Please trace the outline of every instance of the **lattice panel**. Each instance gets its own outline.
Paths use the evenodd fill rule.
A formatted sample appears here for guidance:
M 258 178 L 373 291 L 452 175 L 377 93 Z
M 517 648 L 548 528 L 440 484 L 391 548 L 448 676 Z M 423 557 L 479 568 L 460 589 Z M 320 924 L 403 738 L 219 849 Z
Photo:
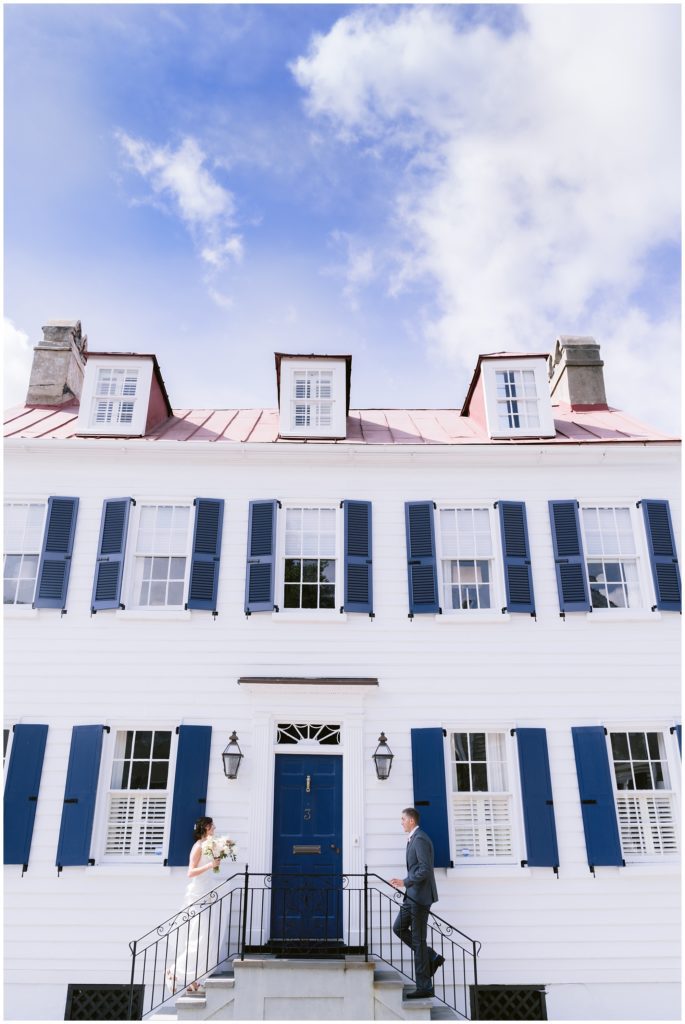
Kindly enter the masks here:
M 455 795 L 453 803 L 455 836 L 455 849 L 457 857 L 509 857 L 512 853 L 511 799 L 508 795 L 472 795 L 467 796 Z
M 132 855 L 136 856 L 161 855 L 163 846 L 167 796 L 128 795 L 124 796 L 114 796 L 110 797 L 105 855 Z
M 547 1020 L 544 989 L 530 986 L 513 987 L 499 986 L 478 986 L 478 1020 Z M 474 995 L 472 990 L 471 995 L 472 1017 L 475 1017 Z
M 659 795 L 633 794 L 629 796 L 620 793 L 617 797 L 617 806 L 621 841 L 624 855 L 657 855 L 676 854 L 678 850 L 677 834 L 673 811 L 673 803 L 671 795 Z
M 130 987 L 126 985 L 96 985 L 84 986 L 72 984 L 68 986 L 65 1020 L 74 1020 L 89 1021 L 140 1020 L 142 1016 L 143 986 L 138 985 L 134 987 L 133 998 L 133 1013 L 129 1016 Z

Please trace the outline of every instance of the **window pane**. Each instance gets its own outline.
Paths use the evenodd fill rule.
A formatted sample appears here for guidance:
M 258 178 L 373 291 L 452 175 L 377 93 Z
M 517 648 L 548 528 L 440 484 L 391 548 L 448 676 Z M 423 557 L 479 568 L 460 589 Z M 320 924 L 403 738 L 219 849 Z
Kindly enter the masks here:
M 152 762 L 150 774 L 150 789 L 165 789 L 167 784 L 168 765 L 167 761 L 161 762 Z
M 302 521 L 302 510 L 298 508 L 286 508 L 286 531 L 293 531 L 300 532 Z
M 170 758 L 171 732 L 167 731 L 158 731 L 154 733 L 154 740 L 152 757 L 159 759 Z
M 301 538 L 300 533 L 286 532 L 285 539 L 285 556 L 300 554 Z
M 149 603 L 149 583 L 142 583 L 140 587 L 139 600 L 139 604 L 142 606 L 147 606 Z
M 628 760 L 629 756 L 629 752 L 627 735 L 624 733 L 611 733 L 611 744 L 613 757 L 617 760 Z
M 661 754 L 659 740 L 659 734 L 652 732 L 647 733 L 647 739 L 650 758 L 658 759 L 662 756 Z
M 112 768 L 111 784 L 110 788 L 117 789 L 125 788 L 123 782 L 124 767 L 126 763 L 122 761 L 114 761 Z
M 478 763 L 473 763 L 471 767 L 472 780 L 473 791 L 487 791 L 487 770 L 486 765 Z
M 120 736 L 125 736 L 125 743 L 123 756 L 128 759 L 130 759 L 132 753 L 134 736 L 134 732 L 130 730 L 124 734 L 119 732 L 117 739 L 117 744 L 118 746 Z
M 185 575 L 185 568 L 186 558 L 173 557 L 170 559 L 169 578 L 173 580 L 183 580 Z
M 470 739 L 471 761 L 486 761 L 486 739 L 484 733 L 478 733 L 474 734 L 470 734 Z
M 318 533 L 303 533 L 302 538 L 302 554 L 312 556 L 318 556 Z
M 168 587 L 167 600 L 167 604 L 171 606 L 179 606 L 183 604 L 183 598 L 184 584 L 181 582 L 170 582 Z
M 318 533 L 319 525 L 319 509 L 304 508 L 302 512 L 303 532 L 314 532 Z
M 158 557 L 152 558 L 152 579 L 159 580 L 166 580 L 167 578 L 169 563 L 169 559 Z
M 335 590 L 334 586 L 328 585 L 322 585 L 320 589 L 321 594 L 320 599 L 320 608 L 334 608 L 335 594 Z
M 5 604 L 14 604 L 17 591 L 17 585 L 16 581 L 4 579 L 3 598 Z
M 21 570 L 22 556 L 20 555 L 6 555 L 4 565 L 4 575 L 6 579 L 14 579 L 18 578 Z
M 640 761 L 633 764 L 636 789 L 641 790 L 652 790 L 652 780 L 649 763 Z
M 470 791 L 470 773 L 468 764 L 464 764 L 458 763 L 456 766 L 457 788 L 459 792 L 466 792 Z
M 312 609 L 317 607 L 317 591 L 318 589 L 316 585 L 303 584 L 302 589 L 302 608 Z
M 454 743 L 455 759 L 458 761 L 468 761 L 468 738 L 466 733 L 456 733 L 454 736 Z
M 633 761 L 638 759 L 642 760 L 648 758 L 646 739 L 645 734 L 640 732 L 629 732 L 629 738 L 631 754 Z
M 319 554 L 323 556 L 335 556 L 335 534 L 327 533 L 322 533 L 320 537 Z
M 652 763 L 651 765 L 653 780 L 653 789 L 661 789 L 666 788 L 663 769 L 661 762 L 657 761 Z
M 617 789 L 624 790 L 633 789 L 633 783 L 631 767 L 629 762 L 615 762 L 614 768 L 615 772 Z
M 130 789 L 147 789 L 149 777 L 149 761 L 133 761 L 131 764 L 131 774 Z
M 318 560 L 314 559 L 306 559 L 302 561 L 303 571 L 303 580 L 307 582 L 317 582 L 318 574 Z
M 329 508 L 320 509 L 320 517 L 319 528 L 322 533 L 334 533 L 336 524 L 336 513 L 335 509 Z
M 134 745 L 133 756 L 138 759 L 149 758 L 151 754 L 152 742 L 152 733 L 149 731 L 138 731 L 135 735 L 135 740 Z
M 24 555 L 21 570 L 21 578 L 35 580 L 37 575 L 39 557 L 36 555 Z
M 20 581 L 18 586 L 16 604 L 32 604 L 35 588 L 35 580 L 30 581 Z
M 285 582 L 299 582 L 301 579 L 302 561 L 297 559 L 286 559 L 285 564 Z
M 166 584 L 163 582 L 155 582 L 150 584 L 149 601 L 150 606 L 162 606 L 165 604 L 166 592 Z
M 322 559 L 319 564 L 320 566 L 320 579 L 322 582 L 333 583 L 335 582 L 335 561 L 333 560 Z
M 284 591 L 284 606 L 287 608 L 296 608 L 300 607 L 300 588 L 299 584 L 295 585 L 291 584 L 285 584 Z

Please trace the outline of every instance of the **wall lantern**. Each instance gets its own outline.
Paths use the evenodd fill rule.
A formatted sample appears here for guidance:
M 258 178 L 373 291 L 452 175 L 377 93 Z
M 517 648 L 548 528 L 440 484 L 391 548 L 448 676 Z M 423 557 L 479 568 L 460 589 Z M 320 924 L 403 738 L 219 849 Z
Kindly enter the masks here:
M 229 742 L 222 754 L 224 772 L 227 778 L 232 779 L 237 778 L 240 765 L 243 755 L 238 744 L 238 738 L 235 729 L 229 738 Z
M 382 731 L 379 737 L 379 744 L 375 752 L 372 756 L 375 763 L 376 772 L 378 780 L 386 780 L 389 776 L 394 756 L 390 749 L 384 732 Z

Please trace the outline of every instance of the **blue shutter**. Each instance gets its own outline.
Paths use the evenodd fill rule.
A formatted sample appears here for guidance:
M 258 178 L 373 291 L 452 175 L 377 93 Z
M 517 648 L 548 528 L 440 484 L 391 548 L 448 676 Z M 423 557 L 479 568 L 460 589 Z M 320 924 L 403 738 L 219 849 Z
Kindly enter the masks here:
M 13 738 L 4 794 L 4 864 L 28 865 L 48 729 L 48 725 L 36 724 L 16 724 L 13 730 Z
M 578 502 L 575 500 L 549 501 L 549 508 L 560 609 L 561 612 L 578 611 L 589 611 L 591 607 L 589 598 L 578 511 Z
M 546 732 L 544 728 L 516 728 L 527 853 L 528 866 L 546 866 L 558 868 L 559 860 Z
M 436 613 L 440 610 L 437 589 L 437 569 L 434 526 L 433 501 L 405 503 L 406 538 L 408 565 L 408 582 L 410 615 L 425 613 Z
M 663 610 L 681 611 L 681 584 L 678 561 L 668 501 L 662 500 L 642 499 L 641 503 L 645 524 L 656 597 L 656 608 Z
M 572 727 L 572 734 L 588 861 L 590 867 L 623 864 L 612 781 L 604 728 L 600 726 Z
M 277 500 L 251 501 L 249 507 L 248 543 L 246 575 L 245 612 L 273 611 L 274 607 L 276 531 L 277 511 Z
M 196 498 L 194 503 L 196 508 L 192 553 L 191 568 L 187 608 L 216 612 L 219 571 L 221 550 L 224 501 L 219 499 Z
M 99 725 L 73 726 L 56 861 L 58 867 L 89 864 L 90 849 L 98 782 L 104 725 Z
M 498 504 L 504 562 L 504 571 L 508 612 L 517 613 L 535 613 L 535 608 L 532 573 L 527 525 L 526 507 L 524 502 L 499 501 Z
M 91 605 L 91 611 L 121 607 L 120 603 L 125 551 L 130 509 L 133 499 L 127 498 L 106 499 L 103 503 Z
M 433 842 L 436 867 L 451 867 L 449 829 L 445 775 L 444 746 L 444 734 L 442 728 L 413 728 L 411 735 L 414 805 L 420 813 L 420 825 L 428 834 Z
M 372 560 L 372 506 L 370 501 L 361 501 L 345 500 L 343 504 L 344 510 L 344 537 L 345 565 L 344 610 L 348 612 L 361 612 L 373 614 Z
M 47 519 L 39 567 L 34 607 L 65 608 L 79 499 L 75 497 L 49 497 L 48 502 Z
M 193 829 L 195 821 L 206 814 L 206 801 L 212 726 L 179 726 L 179 734 L 175 773 L 170 834 L 167 862 L 168 866 L 187 866 L 190 850 L 194 842 Z

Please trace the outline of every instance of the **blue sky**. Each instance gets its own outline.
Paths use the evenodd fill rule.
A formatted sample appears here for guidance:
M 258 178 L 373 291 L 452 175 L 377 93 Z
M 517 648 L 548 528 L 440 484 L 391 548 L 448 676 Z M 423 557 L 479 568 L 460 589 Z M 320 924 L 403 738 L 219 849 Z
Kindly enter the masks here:
M 602 345 L 609 402 L 667 430 L 678 430 L 679 374 L 679 11 L 677 6 L 239 5 L 9 5 L 5 7 L 5 231 L 6 401 L 22 401 L 32 346 L 49 318 L 81 319 L 91 350 L 155 351 L 175 408 L 275 405 L 274 350 L 353 353 L 353 406 L 460 406 L 478 353 L 497 350 L 549 351 L 558 333 L 593 334 Z

